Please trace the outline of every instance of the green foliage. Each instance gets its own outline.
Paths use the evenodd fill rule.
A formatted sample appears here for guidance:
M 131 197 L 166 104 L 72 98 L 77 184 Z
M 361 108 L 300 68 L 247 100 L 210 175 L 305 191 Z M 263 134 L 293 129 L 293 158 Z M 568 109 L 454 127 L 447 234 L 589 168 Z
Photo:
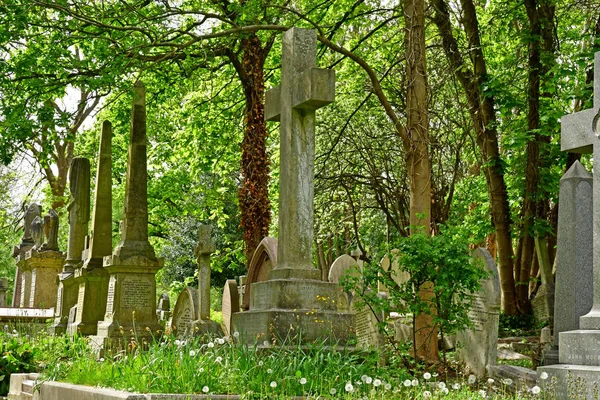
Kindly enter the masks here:
M 535 335 L 537 332 L 536 328 L 537 328 L 535 319 L 533 315 L 524 315 L 512 316 L 501 313 L 499 323 L 499 335 L 502 337 Z
M 400 271 L 408 273 L 409 279 L 399 286 L 394 279 L 394 270 L 386 271 L 378 264 L 370 264 L 363 269 L 363 277 L 347 277 L 343 283 L 347 290 L 354 290 L 361 295 L 358 305 L 369 306 L 378 311 L 389 311 L 393 310 L 416 317 L 421 314 L 431 315 L 435 325 L 443 335 L 448 335 L 472 324 L 468 315 L 472 300 L 471 294 L 480 288 L 480 280 L 488 275 L 470 254 L 469 240 L 454 229 L 445 228 L 437 235 L 431 236 L 418 233 L 400 239 L 395 243 L 397 250 L 390 253 L 391 263 L 397 262 Z M 432 285 L 428 290 L 433 290 L 434 301 L 422 298 L 422 290 L 425 284 Z M 378 285 L 379 281 L 389 289 L 389 299 L 378 296 Z
M 26 339 L 22 337 L 15 331 L 12 333 L 5 331 L 0 331 L 0 397 L 8 394 L 11 374 L 18 373 L 32 372 L 36 370 L 35 359 L 39 353 L 39 349 L 31 345 Z

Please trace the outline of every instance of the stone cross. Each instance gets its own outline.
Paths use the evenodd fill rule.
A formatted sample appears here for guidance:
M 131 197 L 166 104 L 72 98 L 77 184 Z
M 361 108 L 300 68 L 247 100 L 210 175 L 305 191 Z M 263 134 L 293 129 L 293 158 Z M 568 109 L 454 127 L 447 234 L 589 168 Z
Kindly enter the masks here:
M 313 227 L 314 219 L 314 150 L 315 110 L 334 101 L 335 89 L 335 74 L 333 70 L 316 68 L 316 34 L 314 30 L 293 28 L 284 33 L 283 38 L 281 85 L 268 91 L 266 95 L 265 118 L 270 121 L 280 121 L 280 183 L 278 264 L 271 274 L 271 278 L 320 279 L 320 273 L 312 264 Z
M 66 262 L 63 269 L 66 271 L 72 271 L 81 262 L 82 252 L 84 249 L 85 237 L 87 233 L 90 216 L 90 161 L 86 158 L 77 157 L 72 160 L 69 173 L 70 201 L 68 207 L 69 217 L 69 232 Z
M 46 240 L 42 245 L 41 248 L 42 251 L 58 251 L 58 239 L 59 219 L 58 215 L 54 209 L 50 209 L 46 215 L 44 216 L 43 229 Z
M 112 250 L 112 160 L 111 156 L 112 146 L 112 124 L 108 121 L 104 121 L 102 125 L 96 176 L 95 198 L 92 216 L 92 222 L 88 249 L 84 267 L 90 270 L 102 266 L 103 257 L 111 254 Z
M 124 259 L 134 256 L 141 256 L 153 260 L 157 260 L 154 251 L 148 240 L 148 213 L 147 190 L 147 148 L 145 87 L 141 81 L 137 81 L 134 86 L 132 113 L 130 131 L 130 138 L 124 207 L 122 238 L 113 255 Z
M 207 225 L 201 225 L 199 229 L 199 240 L 194 252 L 196 256 L 199 269 L 198 278 L 199 313 L 198 318 L 200 320 L 210 320 L 210 255 L 216 250 L 216 246 L 211 237 L 211 226 Z
M 576 153 L 593 153 L 594 162 L 593 167 L 593 269 L 594 282 L 593 306 L 590 312 L 580 318 L 580 329 L 600 330 L 600 285 L 597 285 L 600 281 L 600 116 L 599 112 L 600 106 L 600 51 L 594 55 L 594 95 L 593 108 L 563 116 L 561 120 L 561 150 Z

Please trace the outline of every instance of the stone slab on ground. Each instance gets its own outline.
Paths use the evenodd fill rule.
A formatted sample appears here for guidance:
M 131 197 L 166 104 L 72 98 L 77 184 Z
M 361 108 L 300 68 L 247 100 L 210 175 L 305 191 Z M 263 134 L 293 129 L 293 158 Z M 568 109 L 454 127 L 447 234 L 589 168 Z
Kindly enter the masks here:
M 507 389 L 512 392 L 516 392 L 518 390 L 526 390 L 536 385 L 537 375 L 535 371 L 523 367 L 508 365 L 496 365 L 492 366 L 489 366 L 488 371 L 489 376 L 497 380 L 512 379 L 512 385 L 506 385 Z
M 112 389 L 92 387 L 59 382 L 41 382 L 38 387 L 32 390 L 37 385 L 38 374 L 12 374 L 11 378 L 10 391 L 8 395 L 8 400 L 210 400 L 238 400 L 244 396 L 234 395 L 173 394 L 140 394 L 114 390 Z M 296 400 L 305 399 L 305 397 L 290 397 L 291 400 Z
M 507 360 L 531 360 L 531 358 L 522 354 L 508 349 L 502 348 L 498 348 L 497 351 L 497 355 L 498 359 Z

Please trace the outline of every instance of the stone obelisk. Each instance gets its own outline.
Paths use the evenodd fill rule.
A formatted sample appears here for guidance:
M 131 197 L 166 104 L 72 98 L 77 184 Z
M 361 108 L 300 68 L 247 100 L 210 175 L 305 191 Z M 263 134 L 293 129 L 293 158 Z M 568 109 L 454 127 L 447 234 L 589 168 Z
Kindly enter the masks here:
M 102 125 L 97 165 L 94 204 L 92 215 L 92 222 L 88 248 L 83 251 L 82 255 L 83 263 L 82 267 L 75 272 L 78 294 L 76 300 L 75 318 L 68 326 L 68 334 L 96 335 L 98 322 L 104 319 L 109 275 L 103 267 L 103 257 L 112 254 L 112 155 L 112 124 L 108 121 L 104 121 Z
M 55 320 L 49 331 L 55 334 L 61 334 L 65 332 L 70 308 L 76 304 L 77 300 L 78 288 L 75 284 L 74 272 L 76 268 L 80 268 L 90 216 L 90 161 L 86 158 L 77 157 L 72 160 L 69 172 L 70 201 L 68 206 L 69 218 L 69 234 L 66 260 L 62 272 L 58 275 L 59 280 L 57 296 L 57 304 L 55 310 Z
M 106 309 L 103 321 L 98 323 L 97 344 L 101 339 L 105 347 L 109 342 L 112 346 L 121 347 L 127 345 L 125 341 L 147 339 L 162 328 L 157 319 L 155 310 L 156 300 L 156 291 L 155 274 L 163 265 L 162 259 L 157 259 L 153 248 L 148 239 L 147 172 L 145 87 L 139 80 L 134 87 L 126 186 L 121 240 L 112 255 L 104 257 L 103 265 L 109 275 Z

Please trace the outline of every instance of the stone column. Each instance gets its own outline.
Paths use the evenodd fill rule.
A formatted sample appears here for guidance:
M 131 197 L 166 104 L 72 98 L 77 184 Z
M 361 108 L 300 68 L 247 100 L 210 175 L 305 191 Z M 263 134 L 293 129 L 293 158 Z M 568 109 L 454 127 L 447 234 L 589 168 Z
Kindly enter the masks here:
M 215 322 L 210 320 L 210 255 L 217 249 L 211 235 L 211 226 L 207 225 L 201 225 L 199 229 L 199 240 L 194 252 L 197 258 L 198 268 L 198 310 L 197 321 L 194 322 L 194 330 L 200 334 L 208 333 L 223 334 L 220 326 Z
M 99 345 L 125 346 L 120 327 L 126 333 L 128 340 L 132 337 L 127 334 L 134 329 L 137 340 L 149 340 L 163 329 L 158 322 L 155 310 L 156 300 L 156 289 L 155 274 L 162 266 L 164 260 L 156 258 L 153 248 L 148 240 L 147 179 L 146 154 L 146 125 L 145 88 L 141 82 L 137 82 L 134 87 L 128 163 L 123 221 L 122 239 L 112 255 L 105 256 L 103 266 L 109 276 L 104 319 L 98 323 L 97 334 L 92 340 Z
M 141 81 L 137 81 L 134 86 L 128 164 L 123 218 L 122 239 L 114 252 L 115 256 L 125 259 L 131 256 L 143 256 L 150 259 L 156 259 L 154 251 L 148 240 L 147 171 L 147 153 L 145 87 Z
M 77 302 L 78 288 L 75 284 L 74 269 L 81 267 L 82 255 L 85 243 L 85 238 L 88 232 L 88 225 L 90 217 L 90 161 L 86 158 L 77 157 L 72 160 L 69 172 L 70 201 L 68 206 L 69 218 L 69 234 L 66 260 L 63 270 L 59 276 L 59 280 L 55 312 L 55 320 L 49 331 L 54 334 L 63 334 L 66 330 L 69 311 Z

